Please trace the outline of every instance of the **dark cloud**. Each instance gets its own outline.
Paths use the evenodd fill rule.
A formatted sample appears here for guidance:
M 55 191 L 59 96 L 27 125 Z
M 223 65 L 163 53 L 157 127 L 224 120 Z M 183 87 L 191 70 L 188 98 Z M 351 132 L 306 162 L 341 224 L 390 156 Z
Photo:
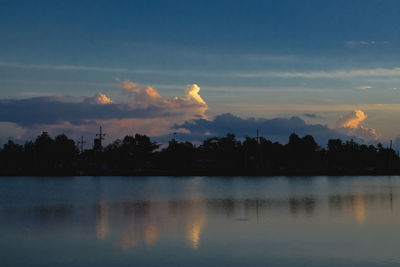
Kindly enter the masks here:
M 119 85 L 127 92 L 126 102 L 115 103 L 104 94 L 99 93 L 91 97 L 79 100 L 69 97 L 38 97 L 23 99 L 0 100 L 0 122 L 8 122 L 15 123 L 21 126 L 48 125 L 67 122 L 76 125 L 86 124 L 88 121 L 97 120 L 145 119 L 171 117 L 180 117 L 177 121 L 181 122 L 187 119 L 205 117 L 204 113 L 208 108 L 206 103 L 199 95 L 200 87 L 195 84 L 189 85 L 185 88 L 184 97 L 164 98 L 152 87 L 148 86 L 144 88 L 137 87 L 137 84 L 130 81 L 125 81 Z
M 88 120 L 105 120 L 114 119 L 137 118 L 148 118 L 172 116 L 178 114 L 172 112 L 166 107 L 162 105 L 133 106 L 128 103 L 94 104 L 86 101 L 80 102 L 73 102 L 70 98 L 48 97 L 36 97 L 34 98 L 15 100 L 0 100 L 0 121 L 15 123 L 22 126 L 28 126 L 40 124 L 53 124 L 64 121 L 70 122 L 73 124 L 83 124 Z
M 309 113 L 305 113 L 301 115 L 304 117 L 311 118 L 315 119 L 320 117 L 319 116 L 315 114 Z
M 284 118 L 262 119 L 249 118 L 244 119 L 228 113 L 217 116 L 214 120 L 197 119 L 173 126 L 174 130 L 183 129 L 191 132 L 187 134 L 180 133 L 179 138 L 190 140 L 201 140 L 211 136 L 223 136 L 227 133 L 233 133 L 239 138 L 247 136 L 255 137 L 258 128 L 261 137 L 262 136 L 271 140 L 283 143 L 287 143 L 290 134 L 295 133 L 301 136 L 309 134 L 313 136 L 320 145 L 325 145 L 329 139 L 338 138 L 345 140 L 352 138 L 348 136 L 331 129 L 324 125 L 318 124 L 307 124 L 305 121 L 298 117 Z

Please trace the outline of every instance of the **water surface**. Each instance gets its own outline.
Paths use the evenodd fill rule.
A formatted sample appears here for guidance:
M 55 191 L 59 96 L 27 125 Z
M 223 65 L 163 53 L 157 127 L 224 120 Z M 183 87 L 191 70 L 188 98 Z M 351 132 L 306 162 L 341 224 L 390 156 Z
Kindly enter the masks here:
M 0 178 L 0 266 L 220 266 L 399 266 L 400 259 L 400 177 L 280 177 L 258 178 L 234 177 L 225 178 L 213 177 L 5 177 Z

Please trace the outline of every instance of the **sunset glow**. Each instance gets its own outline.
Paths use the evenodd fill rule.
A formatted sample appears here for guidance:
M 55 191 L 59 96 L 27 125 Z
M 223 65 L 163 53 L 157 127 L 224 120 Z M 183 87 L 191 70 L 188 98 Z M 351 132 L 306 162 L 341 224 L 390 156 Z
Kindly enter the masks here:
M 397 122 L 400 71 L 399 60 L 399 36 L 395 27 L 398 16 L 393 13 L 398 5 L 394 1 L 361 3 L 328 4 L 314 0 L 305 4 L 290 0 L 265 2 L 218 4 L 179 1 L 167 4 L 159 0 L 144 6 L 136 3 L 105 3 L 92 12 L 92 5 L 83 6 L 76 3 L 65 3 L 60 6 L 50 3 L 42 3 L 43 13 L 32 7 L 29 1 L 8 2 L 2 6 L 1 15 L 8 21 L 0 29 L 0 88 L 0 144 L 15 136 L 17 143 L 34 138 L 44 130 L 53 135 L 66 131 L 72 138 L 91 137 L 101 123 L 108 134 L 105 143 L 138 132 L 164 141 L 178 131 L 183 139 L 200 141 L 207 134 L 228 133 L 229 127 L 243 129 L 234 120 L 221 125 L 215 119 L 228 113 L 245 121 L 252 118 L 263 120 L 299 118 L 308 128 L 329 127 L 330 138 L 344 136 L 366 142 L 388 144 L 391 139 L 394 146 L 400 148 L 400 126 Z M 201 126 L 212 123 L 217 130 L 206 129 L 193 133 L 193 129 L 175 126 L 189 124 L 198 119 L 204 119 Z M 265 127 L 262 135 L 280 142 L 291 133 L 282 131 L 277 137 L 275 129 Z M 252 135 L 254 129 L 249 128 L 239 138 Z M 287 127 L 297 132 L 303 129 L 294 124 Z M 309 135 L 319 135 L 318 131 L 309 131 Z M 325 147 L 325 140 L 316 138 Z M 19 10 L 21 15 L 14 14 L 13 10 Z M 294 16 L 289 10 L 297 10 Z

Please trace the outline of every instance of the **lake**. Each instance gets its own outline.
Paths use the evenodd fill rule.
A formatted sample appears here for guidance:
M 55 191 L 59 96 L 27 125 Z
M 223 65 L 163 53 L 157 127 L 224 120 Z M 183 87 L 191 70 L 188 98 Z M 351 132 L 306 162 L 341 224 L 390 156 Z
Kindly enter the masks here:
M 233 177 L 0 177 L 0 266 L 235 266 L 398 266 L 400 262 L 400 177 L 395 176 L 367 177 L 267 177 L 263 178 Z

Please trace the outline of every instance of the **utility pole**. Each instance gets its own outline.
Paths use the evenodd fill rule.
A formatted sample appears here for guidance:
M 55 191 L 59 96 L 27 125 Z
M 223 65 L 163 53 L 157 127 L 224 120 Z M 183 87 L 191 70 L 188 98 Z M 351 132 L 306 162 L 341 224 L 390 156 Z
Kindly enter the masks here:
M 257 127 L 256 135 L 257 145 L 259 142 L 259 130 Z
M 258 158 L 257 156 L 258 160 L 258 168 L 263 168 L 263 158 L 262 151 L 260 145 L 260 141 L 259 130 L 257 127 L 257 146 Z
M 103 133 L 102 132 L 102 128 L 100 124 L 100 127 L 99 132 L 100 133 L 96 134 L 97 137 L 98 135 L 100 140 L 104 140 L 104 136 L 107 134 Z
M 86 141 L 84 141 L 83 136 L 81 136 L 81 140 L 79 141 L 78 142 L 79 147 L 80 145 L 80 150 L 82 154 L 83 152 L 83 147 L 85 143 L 86 145 Z
M 391 170 L 391 166 L 392 152 L 391 154 L 392 150 L 392 140 L 390 140 L 390 147 L 389 152 L 388 167 L 389 171 Z
M 97 150 L 101 151 L 102 149 L 102 140 L 104 140 L 104 137 L 106 134 L 102 132 L 102 128 L 100 124 L 100 126 L 99 133 L 95 135 L 99 137 L 97 139 L 96 137 L 94 144 L 95 150 Z

